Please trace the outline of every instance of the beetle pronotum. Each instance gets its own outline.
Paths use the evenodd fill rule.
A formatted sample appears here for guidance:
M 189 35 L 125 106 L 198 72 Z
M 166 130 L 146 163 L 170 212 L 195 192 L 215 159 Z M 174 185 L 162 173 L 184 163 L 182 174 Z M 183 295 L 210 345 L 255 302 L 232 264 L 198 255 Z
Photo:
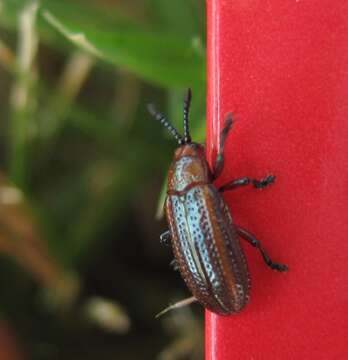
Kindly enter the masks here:
M 230 212 L 221 195 L 222 192 L 235 189 L 242 186 L 251 185 L 258 189 L 263 188 L 275 182 L 275 176 L 269 175 L 263 179 L 259 180 L 243 177 L 229 182 L 218 188 L 214 186 L 213 181 L 218 178 L 223 169 L 224 161 L 224 146 L 227 136 L 233 125 L 232 113 L 227 115 L 220 137 L 220 145 L 215 162 L 211 170 L 208 164 L 203 146 L 191 141 L 189 130 L 189 111 L 192 91 L 188 90 L 184 100 L 184 133 L 182 137 L 162 114 L 156 111 L 153 105 L 148 105 L 149 112 L 168 129 L 178 142 L 179 146 L 176 150 L 169 170 L 166 202 L 165 209 L 169 230 L 161 235 L 161 242 L 171 242 L 176 265 L 191 292 L 193 297 L 168 308 L 164 311 L 196 300 L 211 311 L 221 315 L 227 315 L 238 312 L 246 305 L 249 299 L 250 281 L 248 267 L 238 237 L 243 238 L 260 251 L 264 261 L 270 268 L 282 272 L 288 269 L 286 265 L 273 262 L 258 240 L 249 232 L 235 225 L 232 220 Z

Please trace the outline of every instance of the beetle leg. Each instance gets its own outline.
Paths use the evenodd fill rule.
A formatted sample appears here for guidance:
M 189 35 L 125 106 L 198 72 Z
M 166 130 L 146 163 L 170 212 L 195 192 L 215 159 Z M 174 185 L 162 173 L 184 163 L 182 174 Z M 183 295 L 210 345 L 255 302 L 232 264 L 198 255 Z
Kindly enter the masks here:
M 265 263 L 272 269 L 276 270 L 280 272 L 284 272 L 288 270 L 288 266 L 284 264 L 273 262 L 261 244 L 255 237 L 255 236 L 250 233 L 244 229 L 239 227 L 236 227 L 236 232 L 237 230 L 238 235 L 248 242 L 253 246 L 259 250 L 262 256 Z
M 225 121 L 224 126 L 220 134 L 220 143 L 216 159 L 214 164 L 213 175 L 214 179 L 218 178 L 221 173 L 223 169 L 224 163 L 224 147 L 227 136 L 232 127 L 233 123 L 232 115 L 230 112 L 226 117 Z
M 179 269 L 178 263 L 177 263 L 176 259 L 173 259 L 170 263 L 170 265 L 173 269 L 174 271 L 178 271 Z
M 221 192 L 229 190 L 232 190 L 239 187 L 248 185 L 252 184 L 254 188 L 259 189 L 267 187 L 269 185 L 274 183 L 276 178 L 274 175 L 268 175 L 268 176 L 260 180 L 254 179 L 250 179 L 249 177 L 245 177 L 231 181 L 219 187 L 218 190 Z
M 160 243 L 167 246 L 170 245 L 171 239 L 171 237 L 170 230 L 168 230 L 166 231 L 160 235 Z

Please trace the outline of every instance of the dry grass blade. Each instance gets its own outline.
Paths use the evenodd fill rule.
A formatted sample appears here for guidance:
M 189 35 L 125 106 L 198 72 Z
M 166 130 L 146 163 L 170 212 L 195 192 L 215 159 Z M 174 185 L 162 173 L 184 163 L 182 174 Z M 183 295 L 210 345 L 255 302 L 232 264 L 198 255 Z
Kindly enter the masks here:
M 0 173 L 0 251 L 5 254 L 13 258 L 20 266 L 31 274 L 43 288 L 53 289 L 62 304 L 68 304 L 74 300 L 78 292 L 78 284 L 74 278 L 64 272 L 49 253 L 46 244 L 39 231 L 34 217 L 20 190 L 11 184 Z

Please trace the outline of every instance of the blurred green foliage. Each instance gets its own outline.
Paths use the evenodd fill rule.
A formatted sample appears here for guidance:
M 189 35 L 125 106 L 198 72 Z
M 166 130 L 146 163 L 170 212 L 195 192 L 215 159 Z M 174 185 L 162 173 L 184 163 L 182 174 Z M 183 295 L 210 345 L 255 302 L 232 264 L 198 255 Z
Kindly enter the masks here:
M 155 313 L 164 308 L 180 288 L 181 280 L 168 266 L 170 252 L 159 248 L 158 235 L 166 226 L 155 221 L 155 215 L 161 191 L 175 142 L 146 112 L 146 103 L 153 102 L 181 132 L 183 94 L 188 86 L 192 88 L 194 97 L 191 112 L 193 139 L 204 141 L 205 125 L 205 25 L 204 0 L 132 0 L 127 2 L 50 0 L 0 0 L 0 151 L 0 213 L 6 214 L 0 222 L 0 283 L 5 294 L 0 301 L 2 317 L 13 324 L 28 354 L 25 358 L 44 359 L 86 359 L 101 355 L 104 359 L 156 358 L 165 345 L 178 336 L 173 330 L 169 335 L 154 318 Z M 123 305 L 129 315 L 133 330 L 121 341 L 95 333 L 81 318 L 82 305 L 90 295 L 109 297 Z M 197 357 L 195 338 L 192 342 L 181 342 L 184 350 L 161 353 L 163 359 Z M 79 342 L 72 352 L 69 347 L 83 334 L 96 352 L 83 350 Z M 14 203 L 1 202 L 1 192 L 9 194 L 9 189 L 20 195 Z M 149 331 L 160 335 L 149 344 Z M 185 328 L 196 327 L 194 318 Z

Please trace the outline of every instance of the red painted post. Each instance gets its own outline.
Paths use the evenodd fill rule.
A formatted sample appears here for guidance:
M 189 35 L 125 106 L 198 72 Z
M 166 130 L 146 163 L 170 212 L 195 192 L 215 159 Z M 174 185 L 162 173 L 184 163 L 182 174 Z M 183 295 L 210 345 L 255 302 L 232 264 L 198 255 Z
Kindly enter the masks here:
M 334 1 L 294 0 L 245 1 L 207 0 L 208 28 L 208 158 L 212 161 L 225 112 L 232 111 L 238 118 L 226 146 L 226 165 L 221 182 L 242 176 L 260 177 L 273 172 L 277 177 L 277 184 L 261 191 L 250 188 L 240 189 L 225 195 L 236 223 L 255 233 L 275 260 L 288 264 L 291 270 L 285 275 L 270 270 L 264 265 L 258 253 L 244 244 L 252 278 L 251 301 L 242 313 L 228 317 L 222 317 L 206 312 L 206 360 L 249 359 L 348 359 L 348 87 L 348 2 L 341 0 Z

